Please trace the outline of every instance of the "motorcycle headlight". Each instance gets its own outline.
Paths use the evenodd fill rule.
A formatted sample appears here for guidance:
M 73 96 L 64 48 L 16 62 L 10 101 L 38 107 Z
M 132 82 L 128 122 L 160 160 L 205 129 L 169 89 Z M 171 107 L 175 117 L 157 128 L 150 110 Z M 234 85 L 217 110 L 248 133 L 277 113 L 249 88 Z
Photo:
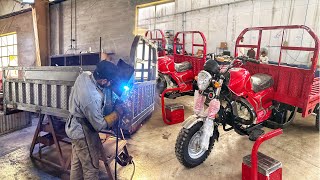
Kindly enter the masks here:
M 206 71 L 203 70 L 199 72 L 198 77 L 197 83 L 199 90 L 200 90 L 204 91 L 209 85 L 212 78 L 212 76 Z

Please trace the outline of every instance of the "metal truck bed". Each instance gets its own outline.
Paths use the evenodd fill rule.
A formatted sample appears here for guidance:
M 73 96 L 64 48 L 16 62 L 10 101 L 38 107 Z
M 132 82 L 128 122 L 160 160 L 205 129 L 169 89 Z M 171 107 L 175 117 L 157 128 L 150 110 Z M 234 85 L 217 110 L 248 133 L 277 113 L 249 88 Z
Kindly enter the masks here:
M 69 116 L 68 107 L 68 101 L 72 86 L 78 75 L 83 71 L 90 71 L 94 70 L 94 66 L 92 67 L 26 67 L 28 68 L 20 67 L 12 67 L 4 68 L 3 80 L 4 80 L 3 88 L 4 92 L 4 111 L 5 113 L 12 109 L 34 112 L 66 118 Z M 18 71 L 18 77 L 10 77 L 10 71 Z

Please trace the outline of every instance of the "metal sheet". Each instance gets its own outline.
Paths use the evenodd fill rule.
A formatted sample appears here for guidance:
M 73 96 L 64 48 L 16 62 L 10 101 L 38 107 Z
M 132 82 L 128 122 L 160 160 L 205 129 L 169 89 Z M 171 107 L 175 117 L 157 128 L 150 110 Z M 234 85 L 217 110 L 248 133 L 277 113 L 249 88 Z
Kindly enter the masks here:
M 36 71 L 30 72 L 32 71 L 26 71 L 25 76 L 26 79 L 33 80 L 45 80 L 52 81 L 50 80 L 59 81 L 75 81 L 77 77 L 80 74 L 77 74 L 73 72 L 63 72 L 55 71 L 48 73 L 45 72 L 47 71 Z
M 272 173 L 278 169 L 282 167 L 282 163 L 281 162 L 270 157 L 262 153 L 258 152 L 258 169 L 259 173 L 263 174 L 267 176 L 268 176 Z M 251 155 L 246 155 L 248 156 L 243 157 L 243 163 L 249 166 L 251 166 Z
M 10 114 L 8 115 L 0 114 L 0 135 L 4 134 L 20 129 L 27 127 L 31 125 L 31 116 L 29 112 L 18 112 L 16 113 Z

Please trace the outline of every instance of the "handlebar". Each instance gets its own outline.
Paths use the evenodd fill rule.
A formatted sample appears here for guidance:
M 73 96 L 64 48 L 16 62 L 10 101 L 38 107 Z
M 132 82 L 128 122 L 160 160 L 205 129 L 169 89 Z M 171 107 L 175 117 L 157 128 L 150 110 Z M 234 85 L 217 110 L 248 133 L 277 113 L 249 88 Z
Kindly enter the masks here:
M 233 66 L 236 59 L 238 59 L 242 61 L 243 63 L 245 62 L 249 62 L 253 63 L 260 64 L 260 61 L 258 60 L 243 56 L 239 56 L 241 57 L 233 58 L 232 59 L 232 60 L 229 65 L 226 69 L 224 73 L 223 74 L 227 73 Z
M 254 59 L 247 57 L 241 56 L 236 58 L 238 59 L 245 62 L 249 62 L 253 63 L 260 64 L 260 61 L 255 59 Z

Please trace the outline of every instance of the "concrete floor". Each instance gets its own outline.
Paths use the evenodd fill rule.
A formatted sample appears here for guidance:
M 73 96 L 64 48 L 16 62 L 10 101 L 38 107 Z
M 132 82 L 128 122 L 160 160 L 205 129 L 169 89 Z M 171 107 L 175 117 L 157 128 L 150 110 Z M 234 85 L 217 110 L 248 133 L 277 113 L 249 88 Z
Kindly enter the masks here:
M 241 169 L 242 157 L 250 153 L 253 143 L 247 137 L 239 135 L 232 131 L 225 132 L 221 129 L 219 142 L 216 142 L 213 152 L 203 164 L 193 169 L 188 169 L 184 167 L 177 161 L 174 151 L 175 141 L 178 133 L 181 128 L 181 124 L 168 126 L 163 123 L 161 117 L 161 110 L 157 104 L 156 110 L 149 121 L 144 124 L 138 132 L 134 134 L 132 138 L 128 140 L 128 147 L 130 154 L 134 157 L 134 161 L 136 165 L 136 172 L 134 178 L 138 180 L 145 179 L 231 179 L 241 179 Z M 284 130 L 284 134 L 266 142 L 260 147 L 260 151 L 282 162 L 283 166 L 283 179 L 296 180 L 294 179 L 320 180 L 320 168 L 319 135 L 314 126 L 314 116 L 303 120 L 299 114 L 293 124 Z M 0 179 L 68 179 L 68 175 L 47 166 L 32 162 L 29 157 L 29 150 L 36 124 L 34 119 L 33 126 L 16 132 L 5 135 L 0 138 Z M 186 109 L 185 116 L 189 116 L 192 112 L 193 98 L 187 96 L 176 99 L 175 103 L 180 102 L 184 104 Z M 133 168 L 130 164 L 129 166 L 123 168 L 119 168 L 119 173 L 120 179 L 130 179 Z M 105 177 L 105 173 L 101 171 L 101 177 Z M 168 103 L 173 100 L 167 100 Z

